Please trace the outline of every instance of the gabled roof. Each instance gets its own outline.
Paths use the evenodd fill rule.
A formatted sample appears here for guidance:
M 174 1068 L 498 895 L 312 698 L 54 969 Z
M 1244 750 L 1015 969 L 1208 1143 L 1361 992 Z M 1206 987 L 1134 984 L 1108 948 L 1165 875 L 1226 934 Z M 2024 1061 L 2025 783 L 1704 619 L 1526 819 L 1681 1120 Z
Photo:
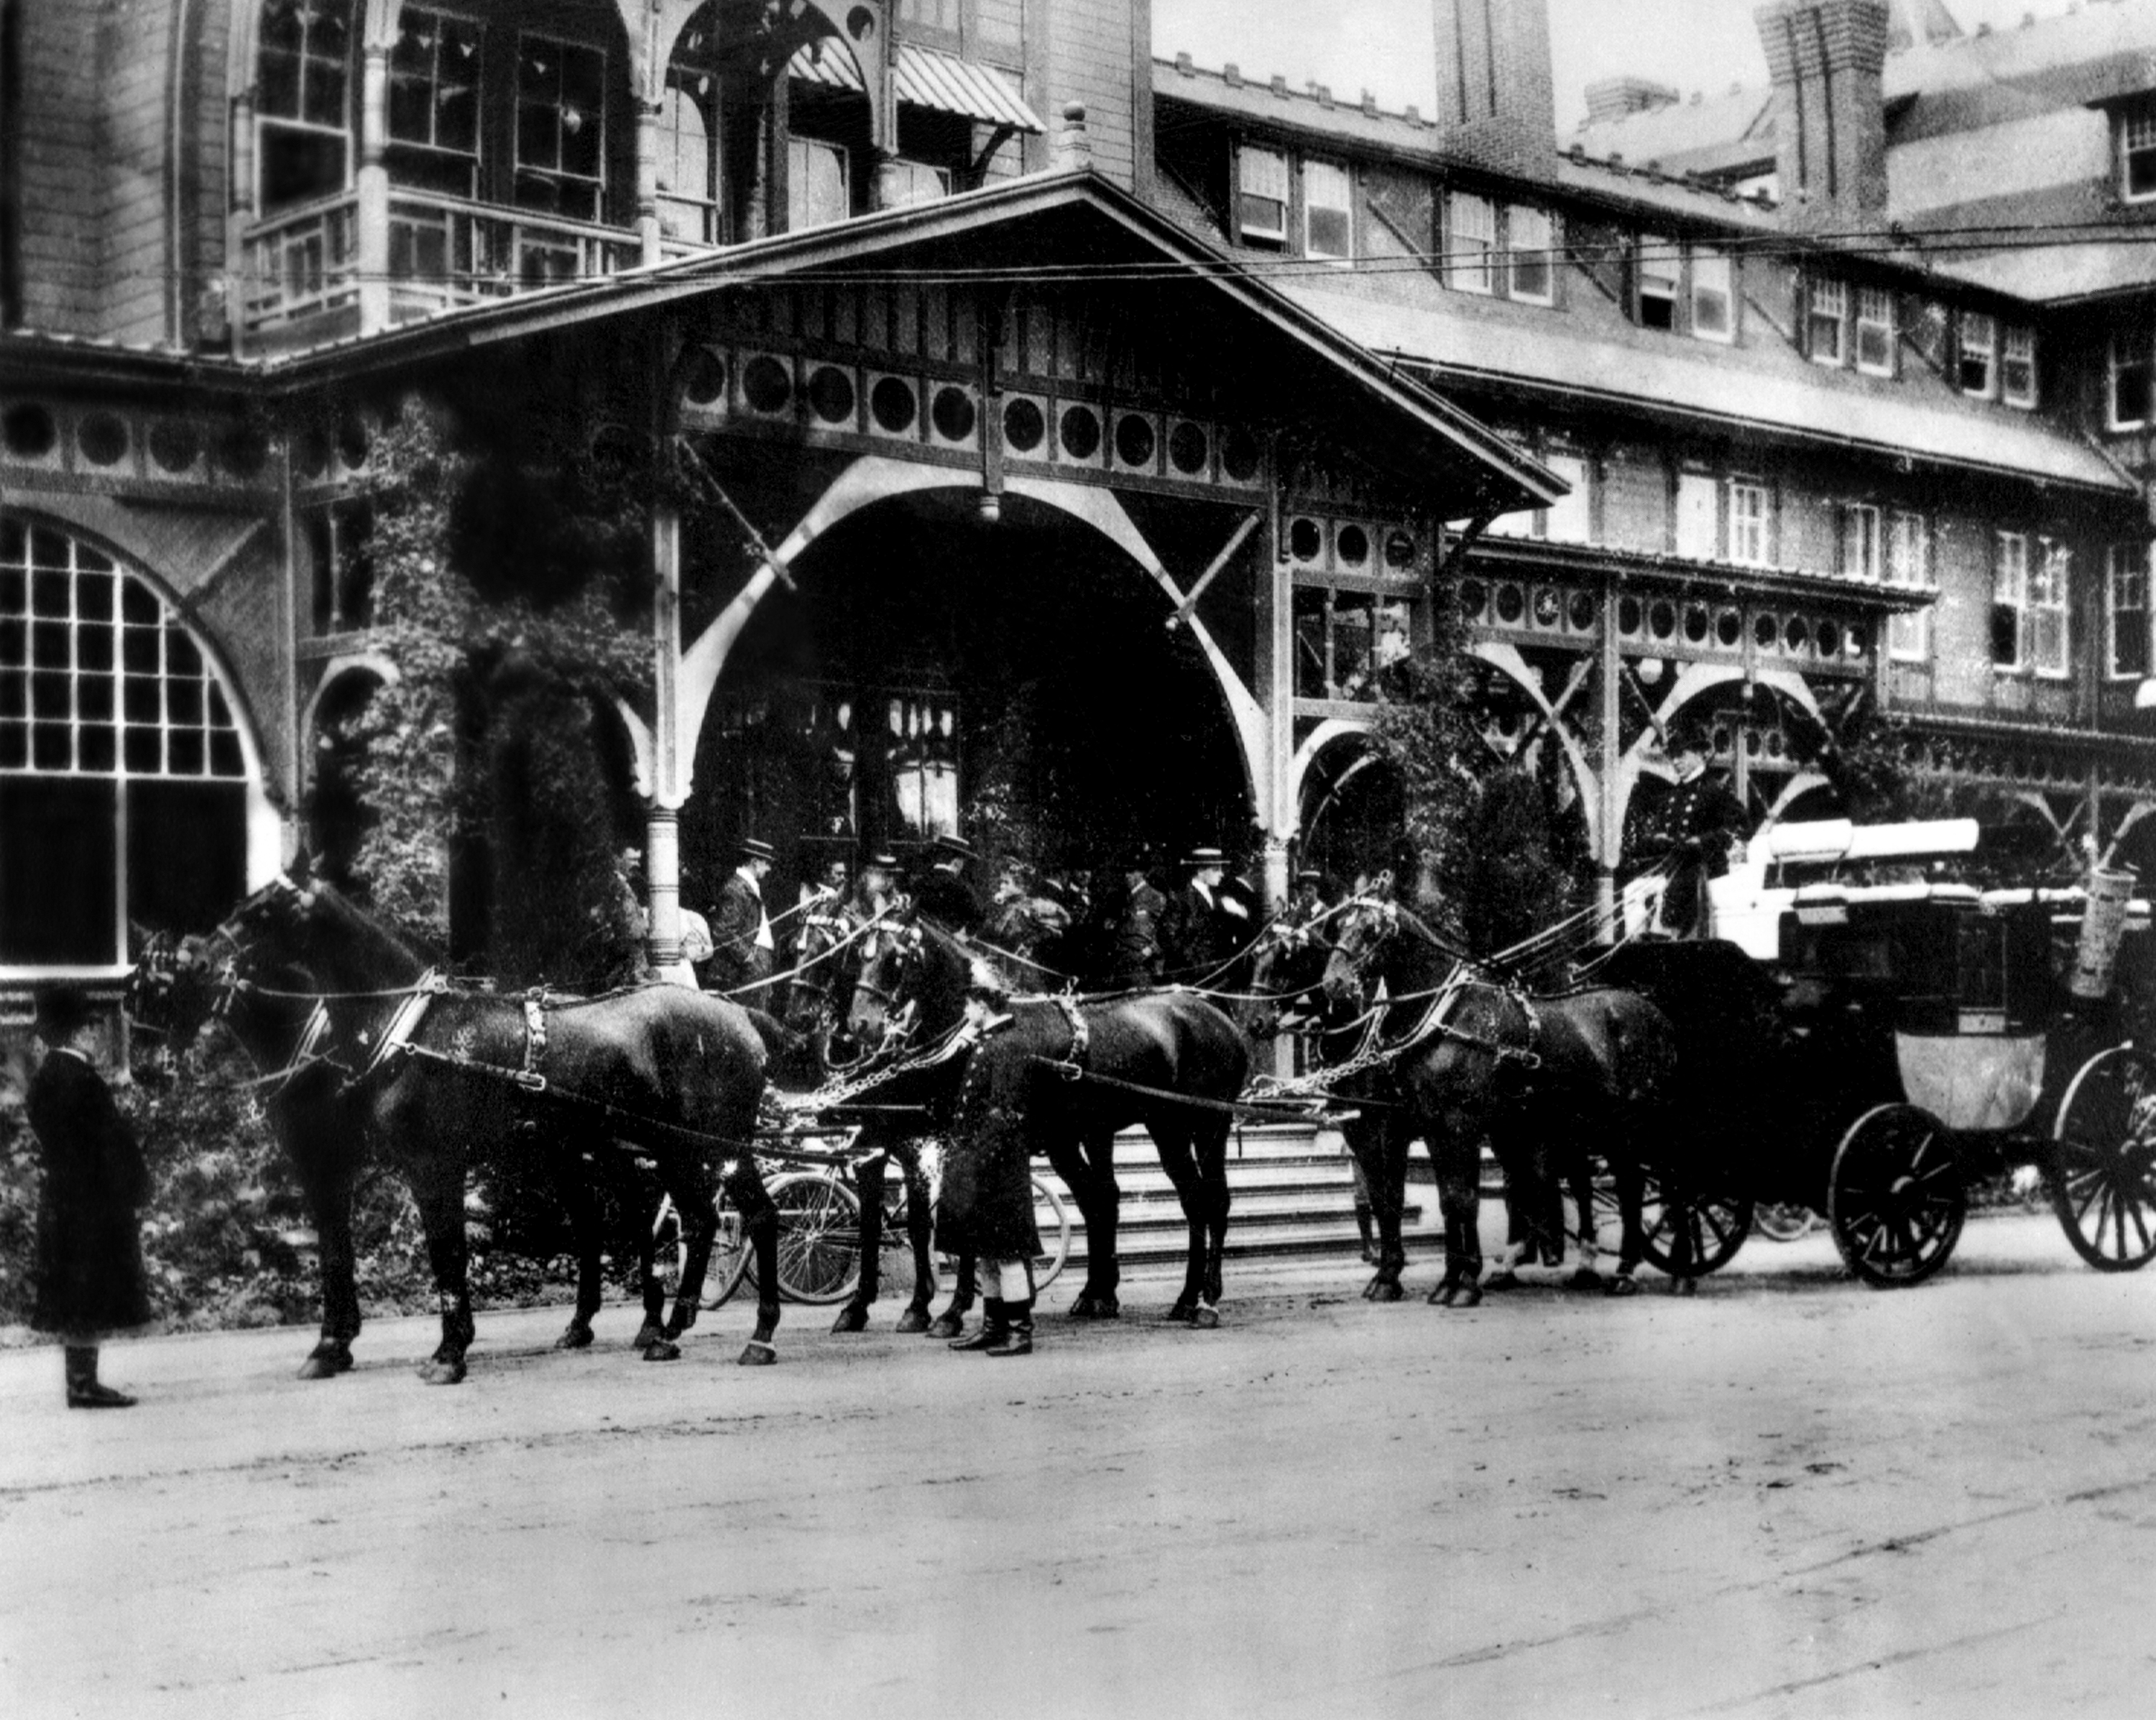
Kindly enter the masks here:
M 1222 312 L 1248 315 L 1281 345 L 1274 358 L 1251 357 L 1252 375 L 1270 363 L 1285 373 L 1298 358 L 1301 393 L 1283 373 L 1281 397 L 1308 410 L 1329 402 L 1368 458 L 1425 489 L 1453 483 L 1500 512 L 1544 504 L 1565 493 L 1566 485 L 1502 436 L 1355 343 L 1333 325 L 1106 178 L 1087 169 L 1019 177 L 962 195 L 743 244 L 725 250 L 444 312 L 419 323 L 264 362 L 260 372 L 291 390 L 312 388 L 333 377 L 377 374 L 588 323 L 658 310 L 759 285 L 902 267 L 947 279 L 972 274 L 1020 281 L 1050 265 L 1108 270 L 1121 280 L 1215 294 Z

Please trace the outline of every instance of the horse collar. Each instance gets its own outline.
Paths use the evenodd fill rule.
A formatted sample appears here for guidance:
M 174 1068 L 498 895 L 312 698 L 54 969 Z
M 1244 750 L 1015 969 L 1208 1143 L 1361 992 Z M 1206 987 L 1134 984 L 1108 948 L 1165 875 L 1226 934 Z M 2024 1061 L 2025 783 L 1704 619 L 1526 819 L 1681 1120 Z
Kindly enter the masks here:
M 355 1081 L 363 1082 L 380 1070 L 388 1061 L 398 1053 L 411 1039 L 436 997 L 447 990 L 447 980 L 437 970 L 429 970 L 414 985 L 413 990 L 398 1002 L 388 1023 Z

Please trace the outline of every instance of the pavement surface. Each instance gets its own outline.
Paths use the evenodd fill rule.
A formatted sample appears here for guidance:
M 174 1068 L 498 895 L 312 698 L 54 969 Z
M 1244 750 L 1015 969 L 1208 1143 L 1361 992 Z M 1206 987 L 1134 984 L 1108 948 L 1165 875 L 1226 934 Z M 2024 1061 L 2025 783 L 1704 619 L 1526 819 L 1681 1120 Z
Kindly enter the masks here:
M 66 1412 L 53 1349 L 0 1354 L 0 1714 L 108 1716 L 834 1715 L 1225 1716 L 2133 1716 L 2156 1709 L 2156 1275 L 2104 1277 L 2082 1267 L 2048 1218 L 1973 1221 L 1948 1272 L 1917 1290 L 1878 1293 L 1843 1278 L 1825 1240 L 1752 1244 L 1696 1298 L 1584 1297 L 1541 1282 L 1463 1314 L 1424 1305 L 1435 1264 L 1419 1257 L 1404 1304 L 1365 1304 L 1356 1267 L 1239 1267 L 1217 1333 L 1162 1323 L 1173 1283 L 1127 1282 L 1125 1319 L 1096 1327 L 1046 1316 L 1034 1357 L 992 1362 L 890 1332 L 831 1337 L 827 1310 L 788 1308 L 776 1368 L 735 1367 L 749 1311 L 707 1314 L 675 1364 L 645 1364 L 626 1350 L 634 1311 L 609 1308 L 592 1352 L 552 1353 L 561 1309 L 483 1316 L 468 1384 L 429 1390 L 413 1378 L 432 1321 L 370 1324 L 354 1374 L 319 1385 L 291 1377 L 312 1336 L 290 1329 L 114 1344 L 104 1372 L 145 1400 L 124 1414 Z

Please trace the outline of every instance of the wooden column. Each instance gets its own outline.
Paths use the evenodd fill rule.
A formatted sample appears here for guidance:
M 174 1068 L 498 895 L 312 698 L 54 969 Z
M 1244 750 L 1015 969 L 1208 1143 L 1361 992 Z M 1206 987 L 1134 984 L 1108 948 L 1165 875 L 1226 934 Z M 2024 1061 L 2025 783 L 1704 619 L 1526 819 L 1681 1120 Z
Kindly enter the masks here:
M 388 45 L 369 42 L 363 53 L 359 136 L 356 242 L 361 333 L 372 335 L 389 328 L 391 320 L 389 269 L 389 184 L 386 162 Z

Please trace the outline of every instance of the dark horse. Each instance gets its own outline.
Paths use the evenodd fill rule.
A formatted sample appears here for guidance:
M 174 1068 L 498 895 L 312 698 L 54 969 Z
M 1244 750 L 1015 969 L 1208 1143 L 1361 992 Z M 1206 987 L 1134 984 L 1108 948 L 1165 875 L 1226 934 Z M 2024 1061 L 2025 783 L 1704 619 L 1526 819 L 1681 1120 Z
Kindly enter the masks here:
M 1446 1268 L 1430 1301 L 1471 1307 L 1481 1299 L 1479 1216 L 1481 1142 L 1489 1139 L 1512 1190 L 1541 1190 L 1563 1175 L 1583 1203 L 1582 1231 L 1591 1235 L 1591 1159 L 1598 1149 L 1614 1182 L 1623 1234 L 1612 1293 L 1630 1293 L 1645 1244 L 1640 1217 L 1646 1164 L 1668 1141 L 1677 1056 L 1674 1031 L 1662 1013 L 1636 993 L 1599 987 L 1540 999 L 1481 974 L 1397 903 L 1365 898 L 1344 914 L 1325 982 L 1333 1001 L 1367 1002 L 1382 980 L 1388 1002 L 1375 1005 L 1391 1056 L 1380 1078 L 1388 1108 L 1349 1131 L 1350 1144 L 1364 1163 L 1379 1233 L 1380 1263 L 1366 1294 L 1374 1300 L 1398 1300 L 1405 1258 L 1400 1233 L 1408 1144 L 1418 1134 L 1426 1140 L 1436 1173 L 1445 1241 Z M 1535 1212 L 1544 1204 L 1527 1192 L 1517 1205 Z
M 1177 1192 L 1190 1230 L 1185 1283 L 1168 1318 L 1216 1327 L 1229 1195 L 1224 1169 L 1231 1103 L 1244 1087 L 1249 1062 L 1245 1040 L 1229 1019 L 1196 994 L 1168 990 L 1090 1001 L 1024 997 L 998 1002 L 949 1097 L 969 1073 L 1019 1104 L 1029 1143 L 1045 1152 L 1081 1208 L 1087 1239 L 1088 1279 L 1070 1310 L 1074 1318 L 1114 1318 L 1120 1313 L 1116 1239 L 1120 1196 L 1112 1161 L 1117 1130 L 1143 1123 Z M 894 935 L 865 970 L 849 1020 L 857 1038 L 878 1039 L 896 1013 L 910 1012 L 919 1042 L 933 1047 L 961 1031 L 983 988 L 998 990 L 954 936 L 924 919 Z
M 276 882 L 254 894 L 213 934 L 145 957 L 132 986 L 136 1013 L 187 1037 L 214 1011 L 260 1065 L 288 1072 L 267 1100 L 271 1119 L 299 1175 L 319 1232 L 324 1284 L 322 1334 L 301 1375 L 322 1378 L 346 1369 L 360 1322 L 354 1281 L 350 1211 L 357 1179 L 369 1159 L 380 1157 L 406 1175 L 423 1223 L 442 1309 L 443 1340 L 421 1373 L 429 1384 L 460 1381 L 475 1331 L 466 1283 L 464 1200 L 468 1169 L 483 1161 L 511 1175 L 544 1175 L 567 1198 L 580 1241 L 578 1301 L 562 1347 L 587 1344 L 598 1303 L 599 1205 L 584 1158 L 598 1165 L 629 1151 L 652 1162 L 687 1228 L 688 1251 L 670 1318 L 645 1257 L 644 1354 L 655 1360 L 679 1354 L 672 1341 L 692 1323 L 716 1228 L 714 1157 L 726 1158 L 728 1186 L 745 1214 L 762 1289 L 755 1333 L 740 1359 L 747 1365 L 770 1363 L 778 1318 L 777 1216 L 748 1150 L 763 1083 L 764 1050 L 747 1016 L 733 1005 L 673 985 L 649 985 L 588 1001 L 530 1000 L 439 987 L 407 946 L 330 888 Z

